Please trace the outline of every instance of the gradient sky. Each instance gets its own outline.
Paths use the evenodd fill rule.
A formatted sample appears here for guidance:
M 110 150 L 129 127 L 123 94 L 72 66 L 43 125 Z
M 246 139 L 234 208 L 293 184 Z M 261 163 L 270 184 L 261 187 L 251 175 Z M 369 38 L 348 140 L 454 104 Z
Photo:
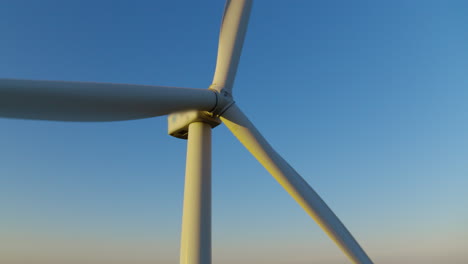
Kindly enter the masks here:
M 234 89 L 235 100 L 270 142 L 330 205 L 376 263 L 468 263 L 468 257 L 468 102 L 468 5 L 466 1 L 255 1 Z M 167 135 L 166 117 L 145 120 L 103 123 L 70 123 L 0 119 L 0 263 L 11 264 L 178 263 L 186 142 Z M 214 72 L 219 28 L 224 5 L 223 1 L 11 1 L 3 1 L 0 11 L 0 78 L 113 82 L 204 88 L 209 86 Z M 213 263 L 227 264 L 236 263 L 348 263 L 345 257 L 312 220 L 222 125 L 213 132 Z

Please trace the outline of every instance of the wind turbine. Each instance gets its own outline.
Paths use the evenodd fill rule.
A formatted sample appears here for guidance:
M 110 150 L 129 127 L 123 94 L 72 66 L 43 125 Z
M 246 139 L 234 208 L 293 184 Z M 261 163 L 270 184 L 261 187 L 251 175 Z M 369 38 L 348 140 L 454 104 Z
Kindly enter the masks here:
M 252 4 L 252 0 L 227 0 L 221 26 L 216 67 L 212 85 L 207 89 L 182 88 L 125 84 L 4 79 L 0 79 L 0 117 L 40 120 L 73 121 L 87 122 L 129 120 L 168 115 L 169 134 L 179 138 L 188 139 L 181 241 L 180 264 L 211 264 L 211 130 L 222 122 L 318 224 L 349 258 L 354 263 L 372 263 L 369 257 L 338 218 L 310 186 L 270 145 L 234 102 L 232 90 L 244 40 Z

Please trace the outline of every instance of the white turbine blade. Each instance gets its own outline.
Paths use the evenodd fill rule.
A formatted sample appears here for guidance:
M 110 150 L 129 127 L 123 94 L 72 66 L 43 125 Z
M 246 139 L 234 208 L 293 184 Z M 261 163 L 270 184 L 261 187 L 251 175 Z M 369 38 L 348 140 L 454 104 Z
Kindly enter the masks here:
M 0 79 L 0 117 L 43 120 L 72 121 L 112 121 L 137 119 L 158 116 L 184 110 L 212 110 L 216 104 L 216 97 L 215 92 L 205 89 L 181 88 L 157 86 L 122 84 L 79 82 L 48 81 Z
M 240 141 L 286 190 L 318 224 L 328 235 L 344 252 L 354 263 L 373 263 L 351 234 L 331 210 L 319 196 L 297 172 L 273 149 L 249 120 L 235 104 L 222 115 L 221 119 L 229 129 Z
M 212 87 L 213 88 L 219 91 L 223 89 L 228 92 L 231 93 L 244 40 L 247 28 L 251 8 L 252 4 L 252 0 L 227 0 L 226 4 L 220 32 L 217 61 Z

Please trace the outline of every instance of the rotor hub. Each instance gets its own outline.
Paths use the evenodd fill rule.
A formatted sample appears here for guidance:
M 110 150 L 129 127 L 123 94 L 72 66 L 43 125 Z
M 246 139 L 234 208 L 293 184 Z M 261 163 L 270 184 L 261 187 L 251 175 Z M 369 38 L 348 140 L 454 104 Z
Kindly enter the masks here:
M 175 137 L 183 139 L 188 139 L 188 128 L 191 123 L 197 122 L 201 122 L 209 124 L 213 128 L 217 126 L 221 123 L 219 116 L 225 112 L 228 108 L 234 104 L 234 101 L 231 95 L 226 91 L 222 90 L 220 91 L 210 88 L 208 89 L 215 93 L 216 97 L 216 103 L 212 110 L 208 111 L 201 111 L 193 110 L 178 112 L 168 115 L 168 134 Z
M 214 108 L 210 111 L 214 116 L 219 116 L 223 114 L 234 102 L 232 95 L 227 91 L 224 89 L 216 89 L 211 86 L 208 89 L 214 92 L 216 96 L 216 104 Z

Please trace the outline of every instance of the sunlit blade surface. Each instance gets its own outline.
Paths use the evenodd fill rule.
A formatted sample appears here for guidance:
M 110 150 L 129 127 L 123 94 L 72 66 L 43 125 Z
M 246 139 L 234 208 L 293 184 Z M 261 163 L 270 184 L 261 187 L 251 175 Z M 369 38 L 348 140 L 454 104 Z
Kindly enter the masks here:
M 319 196 L 297 172 L 273 149 L 254 126 L 235 104 L 223 114 L 221 119 L 229 129 L 255 157 L 273 176 L 286 190 L 307 212 L 349 257 L 355 263 L 372 263 L 372 262 L 357 242 L 346 228 L 337 217 Z
M 219 90 L 223 88 L 227 91 L 231 92 L 238 65 L 245 36 L 252 4 L 252 0 L 228 0 L 226 4 L 220 32 L 216 69 L 213 81 L 212 88 Z
M 122 84 L 77 82 L 20 80 L 8 79 L 0 79 L 0 117 L 43 120 L 74 121 L 112 121 L 137 119 L 165 115 L 173 112 L 192 109 L 199 110 L 212 110 L 216 103 L 216 96 L 214 92 L 206 89 L 179 88 L 171 87 Z

